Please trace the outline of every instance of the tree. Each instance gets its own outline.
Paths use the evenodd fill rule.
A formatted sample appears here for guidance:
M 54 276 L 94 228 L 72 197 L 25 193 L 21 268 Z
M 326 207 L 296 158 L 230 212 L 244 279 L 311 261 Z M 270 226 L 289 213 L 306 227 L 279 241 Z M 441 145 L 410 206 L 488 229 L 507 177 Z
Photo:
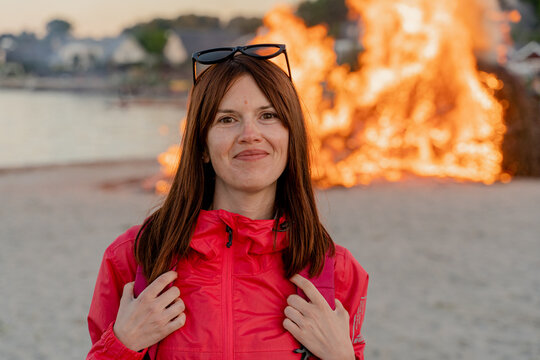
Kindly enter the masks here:
M 348 9 L 345 4 L 345 0 L 317 0 L 313 1 L 307 0 L 299 4 L 297 11 L 297 15 L 301 17 L 309 27 L 319 24 L 327 24 L 329 29 L 329 34 L 335 37 L 339 36 L 340 29 L 343 22 L 347 21 Z
M 538 22 L 540 22 L 540 1 L 538 0 L 521 0 L 522 3 L 526 3 L 533 8 L 535 14 Z
M 157 19 L 153 19 L 149 24 L 149 26 L 151 26 L 155 28 L 158 28 L 163 30 L 167 30 L 172 28 L 172 20 L 161 18 L 155 18 Z
M 138 41 L 143 47 L 147 52 L 151 54 L 162 55 L 163 50 L 167 41 L 167 37 L 166 30 L 159 28 L 155 26 L 142 26 L 134 30 L 132 33 Z
M 68 35 L 71 31 L 72 29 L 72 25 L 68 21 L 61 19 L 53 19 L 46 24 L 46 28 L 48 36 L 55 35 L 60 36 L 64 36 Z
M 190 13 L 189 15 L 182 15 L 173 20 L 157 18 L 145 23 L 139 23 L 131 27 L 124 29 L 122 32 L 133 35 L 148 53 L 161 56 L 167 41 L 167 31 L 173 29 L 193 29 L 197 30 L 221 28 L 220 20 L 216 17 L 195 15 Z
M 540 0 L 521 0 L 517 3 L 513 1 L 505 0 L 499 0 L 499 3 L 502 9 L 507 11 L 517 9 L 521 15 L 521 20 L 517 23 L 512 24 L 512 37 L 517 47 L 521 47 L 531 41 L 535 41 L 540 42 Z
M 204 29 L 217 29 L 221 28 L 221 24 L 219 18 L 211 16 L 203 16 L 192 14 L 182 15 L 173 21 L 174 28 L 193 29 L 199 30 Z
M 33 42 L 37 41 L 37 37 L 35 33 L 31 32 L 23 31 L 16 37 L 17 39 L 17 41 L 21 43 L 26 42 Z
M 256 32 L 259 27 L 263 25 L 261 18 L 254 17 L 248 18 L 242 16 L 238 16 L 233 18 L 227 23 L 226 28 L 233 31 L 243 34 L 247 34 Z
M 145 23 L 139 23 L 131 27 L 124 29 L 123 33 L 132 35 L 148 53 L 161 56 L 167 41 L 167 31 L 172 28 L 172 21 L 167 19 L 157 18 Z

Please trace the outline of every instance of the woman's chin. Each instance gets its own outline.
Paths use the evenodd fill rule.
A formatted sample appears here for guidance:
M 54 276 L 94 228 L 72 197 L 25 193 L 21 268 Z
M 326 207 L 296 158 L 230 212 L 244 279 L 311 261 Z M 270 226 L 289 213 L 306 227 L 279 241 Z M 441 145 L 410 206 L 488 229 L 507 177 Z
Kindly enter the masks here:
M 270 192 L 275 195 L 276 183 L 277 180 L 271 181 L 267 178 L 257 176 L 256 178 L 252 178 L 246 177 L 241 181 L 235 181 L 225 185 L 225 186 L 240 192 L 251 193 Z
M 226 192 L 241 192 L 253 194 L 253 193 L 268 192 L 275 196 L 276 185 L 280 172 L 274 171 L 263 171 L 266 169 L 257 169 L 257 171 L 250 169 L 250 171 L 236 171 L 225 175 L 227 176 L 220 176 L 219 171 L 216 175 L 216 186 L 215 190 L 219 192 L 223 190 Z
M 275 182 L 270 184 L 261 182 L 257 183 L 258 182 L 248 182 L 237 185 L 236 187 L 235 187 L 237 191 L 254 194 L 254 193 L 258 193 L 268 191 L 274 193 L 275 193 Z

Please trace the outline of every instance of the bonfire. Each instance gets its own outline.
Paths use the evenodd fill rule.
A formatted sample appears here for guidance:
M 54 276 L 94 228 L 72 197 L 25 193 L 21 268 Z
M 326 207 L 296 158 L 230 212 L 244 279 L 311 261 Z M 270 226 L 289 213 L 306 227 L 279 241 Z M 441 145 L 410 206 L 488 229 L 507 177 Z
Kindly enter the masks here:
M 448 0 L 350 0 L 346 2 L 352 17 L 358 18 L 360 33 L 358 42 L 364 50 L 359 55 L 357 69 L 338 64 L 334 48 L 335 40 L 329 37 L 325 25 L 307 27 L 290 7 L 278 6 L 264 16 L 264 26 L 250 43 L 283 43 L 287 45 L 293 80 L 302 100 L 313 148 L 313 179 L 319 187 L 367 185 L 376 180 L 398 181 L 409 175 L 453 179 L 491 184 L 497 181 L 509 181 L 511 176 L 502 171 L 503 156 L 501 148 L 505 132 L 504 109 L 493 94 L 505 85 L 496 76 L 477 69 L 476 53 L 494 53 L 495 62 L 505 62 L 508 39 L 508 21 L 519 21 L 519 14 L 500 12 L 495 1 Z M 170 178 L 174 174 L 179 156 L 179 146 L 174 146 L 158 157 L 166 179 L 156 183 L 157 192 L 167 192 Z M 278 57 L 275 61 L 285 67 L 283 60 Z

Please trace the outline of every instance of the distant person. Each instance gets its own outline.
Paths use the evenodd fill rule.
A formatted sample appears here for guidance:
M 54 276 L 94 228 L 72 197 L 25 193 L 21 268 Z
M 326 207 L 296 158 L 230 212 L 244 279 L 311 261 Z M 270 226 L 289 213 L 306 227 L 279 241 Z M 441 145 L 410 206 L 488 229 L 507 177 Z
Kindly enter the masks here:
M 179 166 L 169 193 L 161 207 L 146 219 L 142 225 L 130 228 L 107 248 L 100 268 L 88 317 L 89 330 L 93 345 L 86 359 L 273 359 L 306 359 L 312 354 L 321 359 L 363 359 L 364 341 L 360 331 L 364 316 L 368 276 L 348 250 L 334 243 L 319 219 L 311 181 L 307 135 L 301 106 L 290 76 L 267 59 L 283 54 L 288 62 L 285 45 L 262 44 L 243 47 L 204 50 L 193 55 L 193 88 L 191 92 Z M 196 68 L 201 64 L 212 65 L 199 73 Z

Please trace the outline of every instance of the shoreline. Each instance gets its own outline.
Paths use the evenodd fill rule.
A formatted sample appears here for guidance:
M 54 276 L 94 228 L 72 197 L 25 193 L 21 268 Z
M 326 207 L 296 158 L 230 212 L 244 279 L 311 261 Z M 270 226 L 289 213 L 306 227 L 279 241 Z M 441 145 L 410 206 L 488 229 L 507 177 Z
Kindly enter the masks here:
M 102 168 L 113 167 L 121 165 L 135 166 L 136 165 L 148 166 L 152 164 L 159 164 L 156 158 L 135 158 L 131 159 L 121 159 L 99 160 L 84 162 L 62 163 L 41 164 L 16 166 L 12 167 L 0 167 L 0 176 L 4 174 L 12 174 L 44 171 L 52 171 L 73 168 Z
M 119 106 L 136 105 L 170 105 L 185 108 L 187 104 L 187 98 L 191 83 L 184 79 L 166 81 L 159 84 L 151 85 L 121 77 L 117 74 L 108 75 L 56 77 L 45 77 L 31 76 L 11 78 L 0 78 L 0 89 L 5 91 L 14 90 L 34 92 L 57 92 L 87 94 L 96 94 L 107 95 L 118 99 Z

